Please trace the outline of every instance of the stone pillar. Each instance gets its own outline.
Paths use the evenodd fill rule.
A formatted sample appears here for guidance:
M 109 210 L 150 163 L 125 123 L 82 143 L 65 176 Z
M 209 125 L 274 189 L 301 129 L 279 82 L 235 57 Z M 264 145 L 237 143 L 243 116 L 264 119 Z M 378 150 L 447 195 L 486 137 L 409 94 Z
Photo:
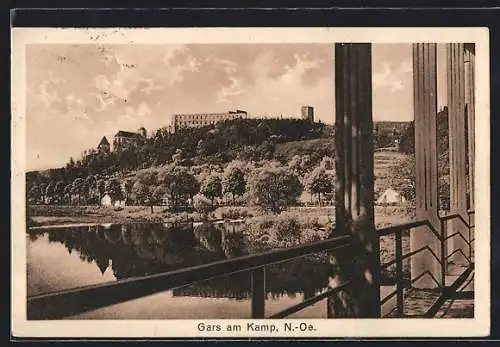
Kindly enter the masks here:
M 474 177 L 475 155 L 475 48 L 474 44 L 464 44 L 465 52 L 465 98 L 467 118 L 468 166 L 469 201 L 469 208 L 474 210 Z
M 447 59 L 447 93 L 448 97 L 449 151 L 450 181 L 450 212 L 460 214 L 465 221 L 468 221 L 467 208 L 466 154 L 465 111 L 465 79 L 464 46 L 462 43 L 452 43 L 446 45 Z M 468 248 L 466 241 L 468 238 L 468 228 L 460 219 L 454 219 L 449 224 L 448 232 L 453 233 L 460 232 L 463 238 L 458 235 L 450 239 L 452 246 L 448 251 L 448 254 L 458 249 L 462 250 L 463 254 L 460 252 L 456 252 L 448 261 L 460 265 L 466 265 L 468 262 L 464 255 L 467 254 Z
M 344 317 L 373 318 L 380 317 L 380 291 L 379 278 L 380 266 L 378 237 L 374 226 L 373 155 L 372 128 L 372 87 L 371 44 L 335 44 L 335 87 L 336 109 L 336 205 L 335 209 L 336 221 L 335 235 L 350 234 L 353 238 L 353 249 L 345 254 L 333 254 L 330 260 L 335 270 L 335 275 L 331 282 L 333 286 L 351 278 L 352 283 L 338 294 L 328 298 L 328 317 Z
M 438 288 L 441 275 L 440 255 L 441 251 L 441 242 L 439 238 L 441 233 L 438 212 L 438 189 L 436 131 L 437 101 L 437 84 L 436 73 L 437 69 L 436 44 L 432 43 L 415 43 L 413 47 L 413 71 L 415 142 L 416 188 L 416 218 L 429 220 L 432 227 L 421 227 L 411 231 L 410 238 L 410 246 L 412 252 L 428 245 L 429 249 L 416 254 L 411 259 L 411 275 L 413 280 L 428 270 L 428 272 L 412 285 L 416 288 Z

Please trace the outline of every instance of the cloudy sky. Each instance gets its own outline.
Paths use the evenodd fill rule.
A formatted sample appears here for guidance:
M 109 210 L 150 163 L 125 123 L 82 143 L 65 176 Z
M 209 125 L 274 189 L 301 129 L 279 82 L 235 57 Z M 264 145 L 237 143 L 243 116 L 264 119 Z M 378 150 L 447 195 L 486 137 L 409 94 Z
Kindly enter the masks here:
M 169 124 L 172 113 L 221 112 L 236 109 L 247 110 L 251 117 L 264 116 L 299 116 L 301 105 L 314 105 L 315 118 L 327 123 L 334 123 L 333 77 L 334 67 L 333 46 L 325 44 L 301 44 L 259 45 L 255 44 L 151 45 L 46 44 L 42 45 L 28 45 L 26 53 L 27 160 L 30 170 L 64 165 L 71 156 L 78 158 L 83 150 L 96 146 L 104 134 L 110 140 L 118 130 L 136 131 L 142 125 L 150 132 Z M 375 120 L 412 120 L 412 85 L 411 44 L 373 44 L 373 104 Z

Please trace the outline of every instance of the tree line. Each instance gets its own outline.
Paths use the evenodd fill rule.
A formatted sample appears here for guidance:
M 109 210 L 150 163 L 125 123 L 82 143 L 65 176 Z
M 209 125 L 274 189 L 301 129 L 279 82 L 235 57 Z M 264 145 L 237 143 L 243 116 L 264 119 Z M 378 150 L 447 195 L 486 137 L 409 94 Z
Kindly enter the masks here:
M 184 166 L 183 151 L 177 150 L 171 163 L 160 167 L 140 170 L 133 176 L 120 179 L 116 177 L 105 178 L 99 175 L 89 175 L 84 179 L 79 177 L 67 184 L 62 181 L 52 181 L 33 185 L 28 192 L 28 201 L 33 204 L 53 204 L 100 205 L 103 197 L 107 194 L 112 202 L 126 200 L 128 204 L 150 206 L 153 213 L 153 206 L 166 200 L 170 209 L 176 210 L 191 207 L 204 214 L 214 210 L 220 203 L 225 196 L 227 203 L 232 205 L 251 204 L 257 205 L 270 212 L 279 213 L 289 206 L 298 204 L 298 199 L 305 189 L 316 196 L 320 204 L 324 197 L 331 197 L 333 193 L 333 176 L 330 172 L 333 168 L 333 158 L 326 157 L 311 171 L 310 158 L 306 155 L 293 157 L 285 166 L 276 161 L 245 162 L 241 161 L 234 161 L 225 166 L 216 164 L 193 166 Z

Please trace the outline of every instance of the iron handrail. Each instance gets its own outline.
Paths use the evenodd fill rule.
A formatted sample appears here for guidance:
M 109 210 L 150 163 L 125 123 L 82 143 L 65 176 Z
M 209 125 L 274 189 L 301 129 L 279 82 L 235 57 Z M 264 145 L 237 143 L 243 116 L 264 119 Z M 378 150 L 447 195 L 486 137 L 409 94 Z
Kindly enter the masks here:
M 443 292 L 446 288 L 445 283 L 445 262 L 454 254 L 459 252 L 463 254 L 470 264 L 471 262 L 471 245 L 474 240 L 470 238 L 470 230 L 473 226 L 471 224 L 471 215 L 475 214 L 475 210 L 469 209 L 467 213 L 469 221 L 467 222 L 462 214 L 458 213 L 453 213 L 438 217 L 443 229 L 443 223 L 448 220 L 459 219 L 469 228 L 469 240 L 466 240 L 464 236 L 458 232 L 445 237 L 442 229 L 440 235 L 434 228 L 429 220 L 421 220 L 410 223 L 411 227 L 407 225 L 398 225 L 379 230 L 379 236 L 383 236 L 395 234 L 395 242 L 396 254 L 395 258 L 381 265 L 381 269 L 385 269 L 392 265 L 396 264 L 396 289 L 385 297 L 381 299 L 381 306 L 397 295 L 397 302 L 396 307 L 390 311 L 397 310 L 400 316 L 404 315 L 403 290 L 403 275 L 402 264 L 403 260 L 411 257 L 427 249 L 440 264 L 441 270 L 441 284 L 439 284 L 429 271 L 424 271 L 409 282 L 413 283 L 427 274 L 436 282 Z M 402 253 L 402 232 L 406 230 L 410 230 L 416 227 L 427 225 L 441 243 L 441 260 L 429 246 L 421 247 L 421 248 L 405 254 Z M 454 250 L 451 254 L 445 255 L 444 244 L 446 240 L 459 235 L 466 243 L 469 247 L 469 257 L 466 256 L 461 249 Z
M 56 319 L 85 312 L 139 298 L 167 290 L 218 277 L 251 270 L 263 269 L 267 265 L 283 262 L 311 254 L 328 250 L 334 251 L 344 249 L 352 245 L 350 235 L 344 235 L 298 246 L 224 260 L 168 272 L 87 286 L 32 296 L 27 299 L 27 305 L 28 319 Z M 383 266 L 384 267 L 397 263 L 397 281 L 398 307 L 402 305 L 402 260 L 419 253 L 422 249 L 402 255 L 401 238 L 402 232 L 422 226 L 430 225 L 429 220 L 417 220 L 376 230 L 378 237 L 396 234 L 396 258 Z M 326 293 L 332 293 L 344 287 L 347 283 L 336 287 L 285 310 L 275 315 L 280 317 L 288 312 L 295 312 L 326 297 Z M 461 218 L 460 214 L 448 215 L 440 218 L 441 221 L 453 218 Z M 381 303 L 385 303 L 389 298 L 381 299 Z M 475 211 L 468 211 L 469 215 Z
M 186 268 L 168 272 L 94 285 L 86 286 L 28 297 L 27 304 L 28 319 L 56 319 L 85 312 L 153 294 L 167 290 L 218 277 L 254 269 L 269 265 L 286 261 L 327 250 L 340 250 L 351 246 L 351 235 L 343 235 L 329 239 L 283 249 L 274 250 L 258 254 L 239 257 Z
M 410 222 L 404 224 L 400 224 L 387 227 L 380 229 L 377 230 L 378 237 L 390 235 L 395 233 L 401 231 L 412 229 L 417 227 L 422 226 L 428 225 L 428 220 L 424 219 L 420 220 L 418 220 Z

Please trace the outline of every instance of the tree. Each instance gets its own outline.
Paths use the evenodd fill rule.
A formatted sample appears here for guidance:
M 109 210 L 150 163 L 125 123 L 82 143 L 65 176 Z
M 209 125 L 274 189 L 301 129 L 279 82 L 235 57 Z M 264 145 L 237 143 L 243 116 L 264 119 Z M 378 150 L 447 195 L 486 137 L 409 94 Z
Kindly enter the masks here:
M 109 179 L 106 183 L 106 191 L 110 197 L 112 201 L 113 202 L 119 200 L 123 200 L 124 198 L 123 191 L 119 180 L 115 178 L 111 178 L 113 179 Z
M 321 161 L 320 164 L 325 170 L 333 170 L 335 165 L 334 160 L 332 157 L 328 156 L 324 156 Z
M 333 189 L 333 175 L 327 174 L 325 170 L 322 166 L 318 166 L 311 172 L 307 179 L 307 189 L 313 194 L 318 194 L 318 201 L 321 205 L 321 194 L 331 193 Z
M 191 172 L 187 168 L 183 167 L 169 166 L 159 173 L 159 182 L 164 185 L 171 201 L 172 207 L 178 207 L 186 203 L 186 199 L 188 198 L 192 199 L 195 194 L 199 192 L 199 183 Z
M 160 183 L 158 179 L 158 171 L 148 170 L 147 171 L 143 171 L 137 174 L 137 180 L 132 187 L 132 192 L 141 203 L 149 205 L 151 209 L 151 213 L 155 212 L 153 206 L 154 205 L 155 197 L 162 193 L 159 190 L 155 192 L 155 189 L 158 185 Z
M 297 175 L 281 167 L 265 167 L 253 174 L 249 180 L 249 186 L 250 194 L 253 198 L 255 203 L 263 208 L 276 214 L 278 214 L 289 206 L 296 203 L 297 199 L 303 191 L 303 187 Z
M 213 204 L 210 199 L 208 199 L 205 195 L 201 194 L 196 194 L 193 198 L 193 205 L 195 209 L 198 213 L 202 214 L 205 220 L 207 219 L 207 216 L 209 212 L 213 211 Z
M 184 154 L 182 150 L 183 149 L 177 149 L 175 153 L 175 154 L 172 155 L 172 160 L 175 165 L 177 165 L 181 163 L 184 158 Z
M 45 204 L 46 200 L 45 196 L 46 190 L 46 188 L 47 184 L 43 182 L 39 184 L 40 194 L 40 198 L 43 204 Z
M 90 175 L 86 177 L 82 184 L 81 190 L 84 197 L 85 202 L 87 202 L 89 198 L 90 193 L 95 181 L 95 179 L 93 175 Z
M 64 190 L 65 186 L 63 181 L 59 181 L 55 184 L 54 191 L 54 195 L 59 203 L 60 203 L 65 199 L 63 198 Z
M 229 166 L 226 170 L 222 184 L 224 193 L 232 193 L 233 203 L 234 205 L 235 195 L 240 195 L 240 196 L 244 194 L 246 190 L 246 186 L 245 175 L 243 169 L 237 166 Z
M 64 187 L 63 196 L 63 201 L 70 203 L 72 199 L 71 200 L 72 194 L 72 183 L 68 184 Z
M 133 179 L 129 178 L 127 178 L 124 183 L 125 197 L 125 199 L 127 199 L 129 198 L 131 193 L 132 193 L 132 188 L 134 184 L 135 183 Z
M 160 200 L 165 196 L 166 192 L 166 188 L 162 185 L 159 185 L 153 190 L 152 195 L 154 203 L 158 203 L 162 201 Z M 152 205 L 151 207 L 151 211 L 153 212 Z
M 40 186 L 34 185 L 29 191 L 28 195 L 29 199 L 32 199 L 34 203 L 38 202 L 41 196 Z
M 84 181 L 82 178 L 77 178 L 73 181 L 71 193 L 73 194 L 77 194 L 78 196 L 78 202 L 81 203 L 81 188 Z
M 405 130 L 401 137 L 399 145 L 399 151 L 406 154 L 413 154 L 415 149 L 415 142 L 414 144 L 415 139 L 414 134 L 415 134 L 414 121 L 411 121 L 407 128 Z
M 103 196 L 104 196 L 106 189 L 105 187 L 106 183 L 104 179 L 98 179 L 95 183 L 96 189 L 98 193 L 99 205 L 101 205 L 101 201 Z
M 45 191 L 45 195 L 47 199 L 48 197 L 48 202 L 51 203 L 53 202 L 54 195 L 54 191 L 55 185 L 53 181 L 50 181 L 47 185 Z
M 296 155 L 294 156 L 293 156 L 288 165 L 289 169 L 294 173 L 300 176 L 304 175 L 309 169 L 311 165 L 311 159 L 309 155 Z
M 414 156 L 408 156 L 400 160 L 399 160 L 397 164 L 392 167 L 389 173 L 390 181 L 390 186 L 400 192 L 405 199 L 409 202 L 411 207 L 415 207 L 416 193 L 416 183 L 415 164 L 415 160 Z
M 132 192 L 135 196 L 136 201 L 140 204 L 144 204 L 144 202 L 150 195 L 150 191 L 149 186 L 146 185 L 139 180 L 137 180 L 134 184 L 132 188 Z
M 222 194 L 222 185 L 220 177 L 218 175 L 214 175 L 212 174 L 205 179 L 201 187 L 201 193 L 211 200 L 212 206 L 214 206 L 214 201 L 216 197 L 220 197 Z

